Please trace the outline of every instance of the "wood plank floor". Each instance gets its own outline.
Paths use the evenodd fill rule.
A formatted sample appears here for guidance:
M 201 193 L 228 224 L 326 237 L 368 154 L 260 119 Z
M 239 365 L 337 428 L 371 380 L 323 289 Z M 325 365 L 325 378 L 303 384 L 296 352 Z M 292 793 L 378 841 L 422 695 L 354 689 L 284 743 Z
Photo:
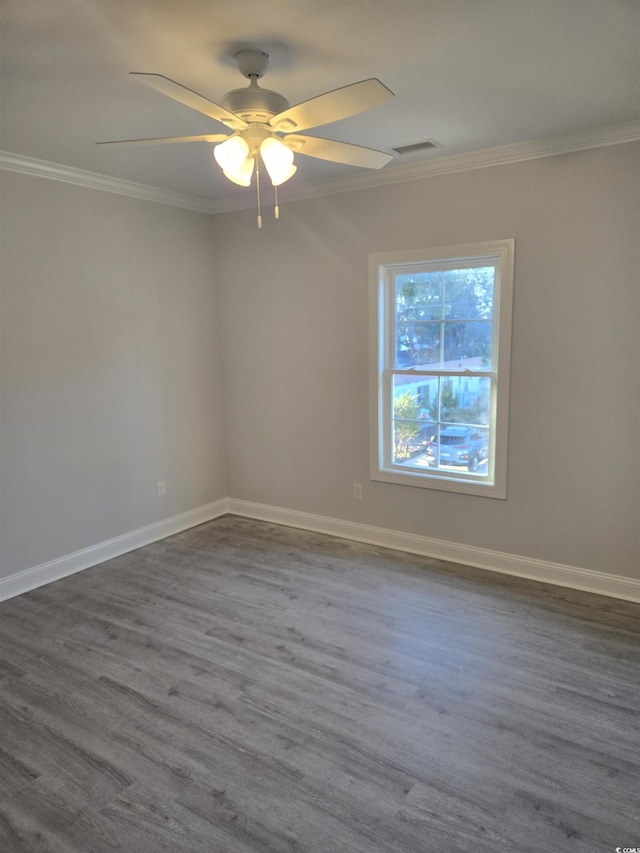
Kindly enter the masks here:
M 227 516 L 0 605 L 0 850 L 4 853 L 107 853 L 472 853 L 613 853 L 617 847 L 640 846 L 640 607 L 633 604 L 515 579 L 273 525 Z

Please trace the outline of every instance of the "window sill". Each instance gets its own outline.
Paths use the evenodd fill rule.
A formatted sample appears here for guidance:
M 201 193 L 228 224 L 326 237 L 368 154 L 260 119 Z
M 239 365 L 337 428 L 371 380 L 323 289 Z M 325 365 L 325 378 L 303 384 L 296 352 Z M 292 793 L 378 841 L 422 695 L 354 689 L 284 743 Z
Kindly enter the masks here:
M 449 472 L 440 476 L 435 472 L 424 473 L 412 470 L 386 469 L 376 469 L 370 473 L 370 480 L 398 485 L 483 497 L 506 500 L 506 488 L 497 483 L 489 481 L 484 478 L 468 475 L 464 472 L 454 478 Z

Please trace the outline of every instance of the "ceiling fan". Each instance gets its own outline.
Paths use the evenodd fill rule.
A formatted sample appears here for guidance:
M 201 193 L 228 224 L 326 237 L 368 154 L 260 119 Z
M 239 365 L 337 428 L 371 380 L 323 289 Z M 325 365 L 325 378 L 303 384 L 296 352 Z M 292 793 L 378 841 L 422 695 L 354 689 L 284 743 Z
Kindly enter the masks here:
M 100 145 L 128 145 L 194 142 L 215 143 L 214 156 L 227 178 L 238 185 L 249 187 L 255 169 L 258 198 L 258 227 L 262 225 L 260 213 L 260 165 L 262 161 L 276 192 L 276 219 L 278 215 L 277 187 L 293 176 L 297 168 L 293 161 L 296 153 L 343 164 L 375 169 L 382 168 L 393 156 L 387 152 L 313 136 L 301 135 L 301 131 L 352 116 L 382 104 L 394 97 L 393 93 L 377 79 L 371 78 L 325 93 L 291 107 L 286 99 L 277 92 L 259 87 L 257 82 L 267 71 L 269 55 L 259 49 L 240 50 L 235 56 L 239 70 L 250 82 L 249 86 L 228 92 L 218 105 L 188 88 L 160 74 L 131 72 L 133 76 L 171 98 L 225 125 L 232 133 L 112 141 L 96 143 Z

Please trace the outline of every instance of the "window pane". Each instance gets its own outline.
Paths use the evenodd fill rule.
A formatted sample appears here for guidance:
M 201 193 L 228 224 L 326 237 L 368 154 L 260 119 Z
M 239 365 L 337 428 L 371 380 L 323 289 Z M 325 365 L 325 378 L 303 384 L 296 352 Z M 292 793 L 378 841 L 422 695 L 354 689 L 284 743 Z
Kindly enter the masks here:
M 488 462 L 491 378 L 476 376 L 435 376 L 393 375 L 392 453 L 394 464 L 425 469 L 429 467 L 452 472 L 464 469 L 478 475 L 486 475 Z M 418 352 L 424 359 L 429 345 L 434 353 L 440 346 L 435 337 L 444 324 L 436 323 L 405 325 L 405 351 L 413 360 Z M 472 332 L 476 326 L 491 332 L 491 323 L 445 323 L 444 330 L 459 331 L 459 341 L 464 341 L 464 330 L 469 326 Z M 468 363 L 478 367 L 479 356 L 474 361 L 461 359 L 463 366 Z
M 458 473 L 463 470 L 482 476 L 486 475 L 489 451 L 490 395 L 491 381 L 488 377 L 466 376 L 447 377 L 394 375 L 393 380 L 393 464 L 423 469 L 429 468 Z
M 487 320 L 493 316 L 493 300 L 494 278 L 495 272 L 493 267 L 483 267 L 470 269 L 449 270 L 444 273 L 444 319 Z
M 424 458 L 427 466 L 441 471 L 452 472 L 466 471 L 481 476 L 487 476 L 489 451 L 489 429 L 464 426 L 451 426 L 441 425 L 428 445 Z
M 443 272 L 426 272 L 411 274 L 400 274 L 395 277 L 395 299 L 396 323 L 424 320 L 440 319 L 442 315 L 442 303 L 441 299 L 443 280 Z
M 443 367 L 453 369 L 491 369 L 492 327 L 492 322 L 482 321 L 480 322 L 448 322 L 443 324 L 444 344 L 444 350 Z
M 490 393 L 491 381 L 488 377 L 465 376 L 463 377 L 448 377 L 440 379 L 439 412 L 439 420 L 445 423 L 484 426 L 490 424 Z
M 439 365 L 440 359 L 442 325 L 439 321 L 426 323 L 396 324 L 396 338 L 395 367 L 402 368 L 429 365 Z
M 437 377 L 416 377 L 403 375 L 393 377 L 393 458 L 395 463 L 403 463 L 426 451 L 427 443 L 435 433 L 436 426 L 430 412 L 437 411 Z

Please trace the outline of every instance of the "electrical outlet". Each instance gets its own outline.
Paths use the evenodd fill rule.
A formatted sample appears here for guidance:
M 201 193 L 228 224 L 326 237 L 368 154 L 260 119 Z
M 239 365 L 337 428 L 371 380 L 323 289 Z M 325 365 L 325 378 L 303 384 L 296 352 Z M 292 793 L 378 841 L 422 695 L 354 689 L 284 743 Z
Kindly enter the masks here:
M 362 484 L 354 483 L 353 486 L 353 498 L 356 500 L 363 500 L 363 489 Z
M 165 481 L 158 481 L 157 484 L 157 493 L 158 497 L 161 497 L 166 495 L 166 486 Z

